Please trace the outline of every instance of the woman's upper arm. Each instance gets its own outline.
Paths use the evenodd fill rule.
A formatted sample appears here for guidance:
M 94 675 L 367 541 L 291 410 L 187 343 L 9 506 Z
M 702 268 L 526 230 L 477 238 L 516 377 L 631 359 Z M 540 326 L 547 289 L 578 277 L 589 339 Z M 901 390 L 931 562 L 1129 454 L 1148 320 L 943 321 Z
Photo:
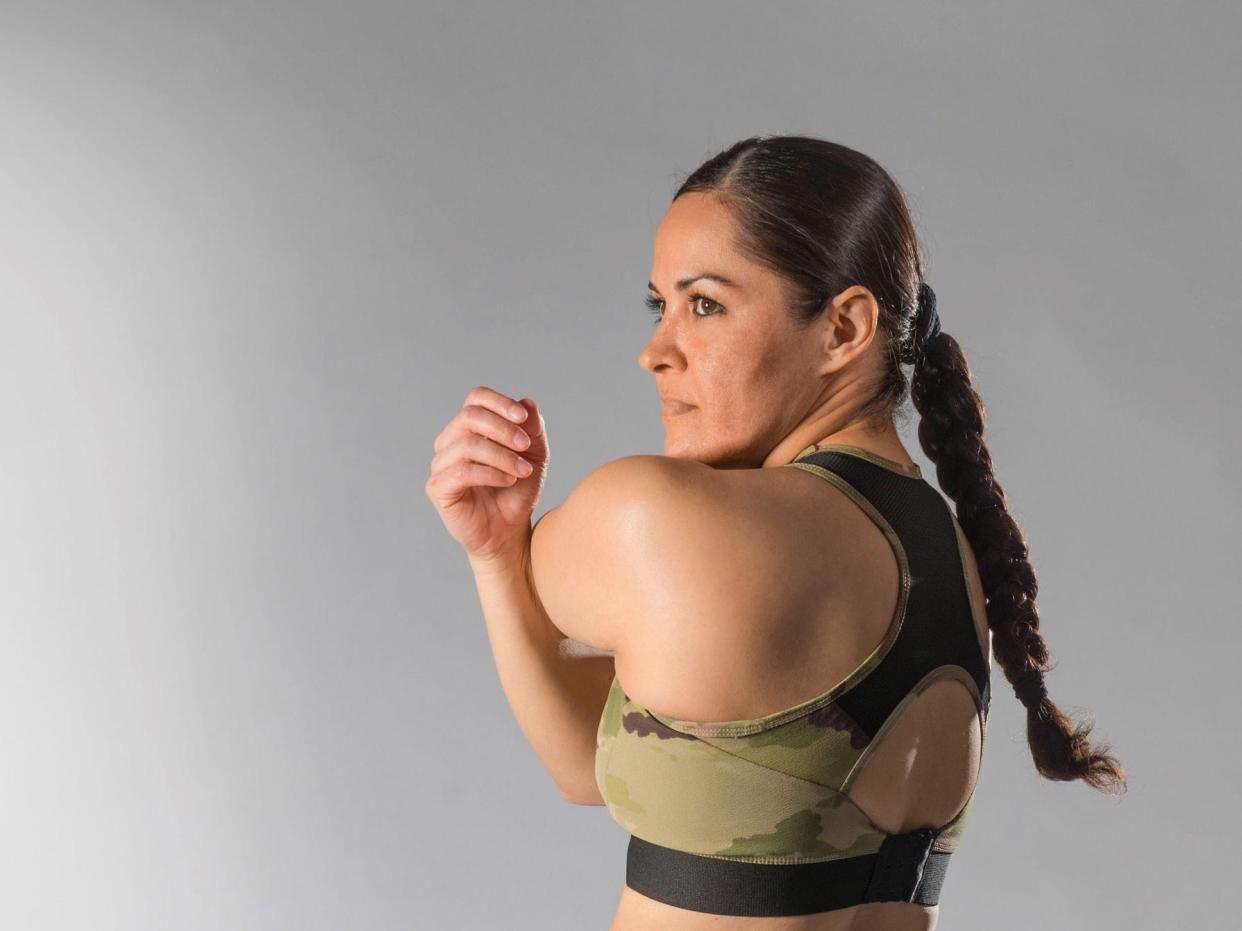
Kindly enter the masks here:
M 542 515 L 531 531 L 531 577 L 537 596 L 552 623 L 562 634 L 598 651 L 616 654 L 641 620 L 644 584 L 651 580 L 651 564 L 667 545 L 670 502 L 675 501 L 673 469 L 665 457 L 638 455 L 616 459 L 590 472 L 561 504 Z

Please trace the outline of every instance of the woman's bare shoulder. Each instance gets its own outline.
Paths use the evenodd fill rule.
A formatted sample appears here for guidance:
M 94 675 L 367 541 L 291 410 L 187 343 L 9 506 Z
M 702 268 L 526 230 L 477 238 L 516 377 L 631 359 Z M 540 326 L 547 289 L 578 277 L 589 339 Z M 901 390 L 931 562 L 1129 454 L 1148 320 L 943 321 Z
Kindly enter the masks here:
M 543 513 L 532 529 L 530 548 L 530 580 L 535 594 L 553 625 L 564 635 L 598 650 L 618 652 L 623 642 L 642 635 L 637 618 L 648 615 L 653 590 L 666 586 L 667 573 L 683 571 L 678 555 L 704 538 L 715 513 L 714 470 L 702 464 L 658 456 L 633 455 L 613 460 L 593 469 L 573 489 L 562 504 Z

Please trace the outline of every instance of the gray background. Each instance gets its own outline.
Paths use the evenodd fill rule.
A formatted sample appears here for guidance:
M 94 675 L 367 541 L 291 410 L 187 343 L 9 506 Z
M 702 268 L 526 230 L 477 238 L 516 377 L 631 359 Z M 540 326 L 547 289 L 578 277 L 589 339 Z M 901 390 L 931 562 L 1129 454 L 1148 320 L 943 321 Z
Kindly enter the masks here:
M 1239 853 L 1236 725 L 1237 413 L 1242 181 L 1239 176 L 1237 8 L 1228 4 L 806 3 L 62 3 L 0 4 L 0 635 L 0 927 L 15 929 L 605 929 L 623 884 L 625 835 L 602 808 L 565 804 L 518 729 L 499 686 L 468 565 L 423 494 L 434 438 L 477 383 L 541 402 L 555 453 L 541 514 L 607 459 L 663 450 L 656 390 L 636 359 L 652 325 L 642 305 L 654 231 L 677 181 L 715 151 L 751 133 L 808 132 L 872 154 L 905 188 L 926 246 L 943 324 L 965 347 L 989 416 L 987 439 L 1039 575 L 1042 625 L 1058 666 L 1048 679 L 1052 698 L 1070 711 L 1090 710 L 1130 773 L 1123 800 L 1037 777 L 1024 741 L 1022 711 L 1000 673 L 978 799 L 941 906 L 944 928 L 1157 928 L 1221 924 Z M 909 423 L 906 446 L 927 469 Z

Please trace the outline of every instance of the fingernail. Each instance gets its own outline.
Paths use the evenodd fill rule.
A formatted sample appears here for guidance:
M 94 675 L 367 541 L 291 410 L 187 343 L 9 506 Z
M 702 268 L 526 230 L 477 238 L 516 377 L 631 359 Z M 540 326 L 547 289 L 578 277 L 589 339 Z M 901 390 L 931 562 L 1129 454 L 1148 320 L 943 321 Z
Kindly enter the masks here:
M 518 463 L 518 471 L 524 474 L 530 474 L 533 469 L 532 464 L 519 456 Z
M 518 405 L 510 408 L 509 412 L 509 416 L 516 421 L 520 421 L 526 414 L 526 409 L 522 406 Z

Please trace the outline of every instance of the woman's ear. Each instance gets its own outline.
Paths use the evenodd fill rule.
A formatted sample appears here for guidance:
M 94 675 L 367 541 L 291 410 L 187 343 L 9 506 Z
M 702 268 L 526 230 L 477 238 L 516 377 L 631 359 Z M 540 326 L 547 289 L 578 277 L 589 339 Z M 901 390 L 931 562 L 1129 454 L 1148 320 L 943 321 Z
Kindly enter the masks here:
M 820 329 L 820 342 L 823 358 L 817 374 L 828 374 L 839 371 L 865 352 L 874 339 L 878 330 L 879 305 L 871 291 L 860 285 L 852 285 L 830 300 L 816 322 Z

